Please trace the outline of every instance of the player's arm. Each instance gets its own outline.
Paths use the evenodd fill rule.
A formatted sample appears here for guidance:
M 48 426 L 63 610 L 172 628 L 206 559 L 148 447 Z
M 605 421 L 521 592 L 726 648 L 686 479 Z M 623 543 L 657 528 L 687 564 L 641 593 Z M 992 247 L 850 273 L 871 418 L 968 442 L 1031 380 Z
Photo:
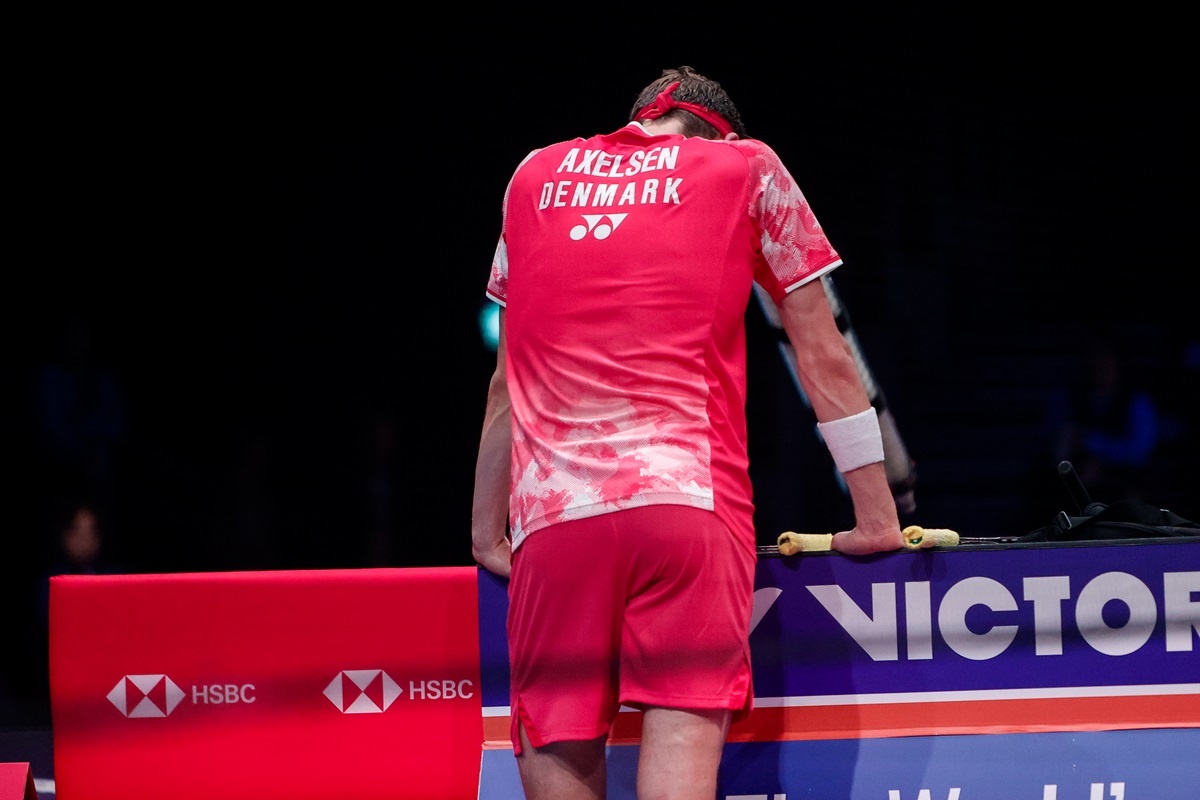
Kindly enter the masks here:
M 504 308 L 499 313 L 499 331 L 496 366 L 489 384 L 486 408 L 477 455 L 472 510 L 472 552 L 474 560 L 481 566 L 502 577 L 508 577 L 511 570 L 511 549 L 507 529 L 511 485 L 511 404 L 506 381 L 506 349 Z
M 855 512 L 855 529 L 834 533 L 831 548 L 841 552 L 858 555 L 900 549 L 903 543 L 896 505 L 884 466 L 881 439 L 877 441 L 878 423 L 849 346 L 838 328 L 821 281 L 813 280 L 788 294 L 779 305 L 781 321 L 794 352 L 796 373 L 846 482 Z

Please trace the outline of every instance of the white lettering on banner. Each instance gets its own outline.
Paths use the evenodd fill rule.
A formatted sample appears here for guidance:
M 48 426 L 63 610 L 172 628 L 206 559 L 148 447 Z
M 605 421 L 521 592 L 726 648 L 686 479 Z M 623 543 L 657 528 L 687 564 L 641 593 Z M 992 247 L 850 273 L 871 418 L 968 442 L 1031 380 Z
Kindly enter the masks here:
M 917 800 L 932 800 L 932 796 L 929 789 L 921 788 L 917 796 Z M 947 796 L 947 800 L 959 800 L 961 788 L 951 788 Z M 902 796 L 900 790 L 889 790 L 888 795 L 889 800 L 902 800 Z
M 1027 578 L 1023 580 L 1024 597 L 1032 602 L 1034 611 L 1035 643 L 1035 654 L 1040 655 L 1061 655 L 1063 651 L 1061 602 L 1070 598 L 1070 580 L 1065 576 Z
M 1017 609 L 1016 601 L 1004 586 L 994 579 L 982 577 L 972 577 L 953 585 L 947 592 L 938 611 L 938 624 L 944 640 L 954 651 L 967 658 L 975 660 L 984 660 L 996 657 L 1010 645 L 1018 631 L 1017 626 L 994 626 L 989 630 L 976 635 L 968 626 L 966 622 L 967 611 L 978 604 L 996 611 L 1013 611 Z
M 905 606 L 907 610 L 908 622 L 906 629 L 906 639 L 908 658 L 912 660 L 930 660 L 933 654 L 932 623 L 930 616 L 931 603 L 929 582 L 905 583 Z
M 1125 782 L 1114 782 L 1109 784 L 1099 783 L 1091 783 L 1088 800 L 1125 800 Z M 763 794 L 747 794 L 725 795 L 723 800 L 787 800 L 786 793 Z M 1043 794 L 1040 800 L 1058 800 L 1058 786 L 1054 784 L 1043 785 Z M 920 788 L 914 800 L 934 800 L 934 796 L 928 788 Z M 947 800 L 960 800 L 962 790 L 960 786 L 948 789 Z M 888 789 L 888 800 L 904 800 L 905 796 L 899 789 Z
M 1151 590 L 1138 577 L 1122 572 L 1108 572 L 1090 579 L 1077 594 L 1074 618 L 1079 634 L 1096 652 L 1116 656 L 1131 654 L 1145 645 L 1152 635 L 1160 613 Z M 938 631 L 947 645 L 959 655 L 974 660 L 987 660 L 1002 654 L 1015 640 L 1019 625 L 997 623 L 1019 608 L 1018 601 L 1006 586 L 991 578 L 974 576 L 951 585 L 942 597 L 936 616 Z M 808 590 L 875 662 L 899 660 L 899 621 L 896 583 L 872 583 L 871 614 L 864 610 L 837 584 L 807 586 Z M 1063 651 L 1063 604 L 1072 598 L 1069 576 L 1042 576 L 1023 579 L 1021 600 L 1033 608 L 1035 655 L 1061 655 Z M 1200 571 L 1163 573 L 1163 617 L 1165 621 L 1165 650 L 1175 652 L 1191 652 L 1200 631 Z M 905 637 L 908 660 L 928 660 L 933 658 L 933 606 L 929 582 L 904 582 L 905 612 Z M 972 616 L 973 626 L 967 624 L 968 612 L 981 607 L 1000 616 L 983 631 L 977 614 Z M 1113 603 L 1125 610 L 1124 622 L 1110 626 L 1105 620 L 1103 610 Z
M 253 703 L 256 699 L 252 693 L 255 689 L 254 684 L 244 684 L 240 686 L 232 684 L 210 684 L 212 685 L 191 686 L 192 704 L 215 704 Z
M 1171 652 L 1191 651 L 1193 646 L 1193 633 L 1200 633 L 1200 572 L 1164 573 L 1164 617 L 1166 625 L 1166 651 Z
M 1152 634 L 1157 617 L 1157 608 L 1153 596 L 1148 587 L 1135 577 L 1126 573 L 1110 572 L 1096 577 L 1082 589 L 1076 607 L 1076 622 L 1082 636 L 1096 650 L 1107 655 L 1119 656 L 1135 652 L 1147 642 Z M 1105 605 L 1113 600 L 1123 603 L 1129 612 L 1127 622 L 1115 628 L 1108 626 L 1102 615 Z
M 857 605 L 839 585 L 812 585 L 807 588 L 843 628 L 867 653 L 875 661 L 898 661 L 897 622 L 897 608 L 894 584 L 877 583 L 872 585 L 872 605 L 875 615 L 873 619 Z
M 469 680 L 456 681 L 443 678 L 443 680 L 415 681 L 410 681 L 409 698 L 414 699 L 426 699 L 430 700 L 462 698 L 467 700 L 475 695 L 470 688 L 474 684 Z
M 1125 782 L 1115 782 L 1108 785 L 1109 791 L 1109 797 L 1113 800 L 1125 800 Z M 1089 800 L 1105 800 L 1105 783 L 1091 783 L 1090 788 Z M 1044 785 L 1042 800 L 1058 800 L 1057 785 Z

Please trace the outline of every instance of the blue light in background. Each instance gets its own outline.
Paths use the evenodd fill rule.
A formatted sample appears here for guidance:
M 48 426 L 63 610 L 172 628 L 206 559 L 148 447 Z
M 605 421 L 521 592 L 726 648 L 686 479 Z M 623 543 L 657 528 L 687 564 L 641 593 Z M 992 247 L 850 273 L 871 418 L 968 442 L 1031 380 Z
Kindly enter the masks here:
M 500 308 L 496 303 L 486 300 L 484 305 L 481 309 L 479 315 L 480 331 L 484 345 L 491 351 L 495 352 L 498 346 L 499 330 L 499 312 Z

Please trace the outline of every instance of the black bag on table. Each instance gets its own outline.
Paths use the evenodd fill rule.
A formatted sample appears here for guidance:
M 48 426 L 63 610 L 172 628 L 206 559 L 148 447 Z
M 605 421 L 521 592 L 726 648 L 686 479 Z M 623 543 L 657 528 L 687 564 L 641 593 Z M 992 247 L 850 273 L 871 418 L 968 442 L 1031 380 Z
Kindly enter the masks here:
M 1081 511 L 1077 517 L 1060 511 L 1053 522 L 1016 539 L 1017 542 L 1065 542 L 1182 537 L 1200 537 L 1200 523 L 1186 519 L 1173 512 L 1141 501 L 1123 500 L 1108 504 L 1092 502 L 1069 461 L 1058 464 L 1059 472 Z

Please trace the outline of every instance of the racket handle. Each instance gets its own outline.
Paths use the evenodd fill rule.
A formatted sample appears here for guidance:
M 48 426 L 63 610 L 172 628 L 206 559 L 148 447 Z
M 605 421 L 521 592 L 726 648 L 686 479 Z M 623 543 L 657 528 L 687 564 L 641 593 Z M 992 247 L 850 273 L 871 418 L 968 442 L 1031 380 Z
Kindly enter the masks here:
M 904 528 L 902 532 L 906 549 L 920 549 L 944 546 L 955 546 L 959 544 L 960 538 L 958 533 L 949 529 L 929 528 L 914 525 Z
M 1071 461 L 1065 460 L 1059 463 L 1057 469 L 1059 474 L 1062 479 L 1067 490 L 1081 514 L 1086 514 L 1092 503 L 1092 499 L 1074 467 Z
M 832 534 L 804 534 L 787 531 L 779 535 L 777 542 L 779 552 L 784 555 L 793 555 L 803 552 L 827 552 L 831 550 Z

